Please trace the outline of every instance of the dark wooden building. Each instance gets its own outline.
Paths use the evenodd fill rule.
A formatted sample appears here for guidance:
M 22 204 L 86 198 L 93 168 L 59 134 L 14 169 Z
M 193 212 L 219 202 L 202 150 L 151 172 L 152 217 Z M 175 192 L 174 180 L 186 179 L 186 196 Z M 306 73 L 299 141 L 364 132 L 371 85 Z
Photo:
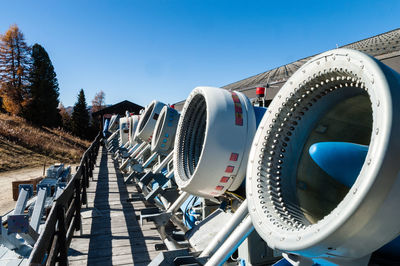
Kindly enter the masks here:
M 139 113 L 144 107 L 131 102 L 126 100 L 123 101 L 118 103 L 107 107 L 99 111 L 92 113 L 92 118 L 98 120 L 99 122 L 100 129 L 103 130 L 104 120 L 104 119 L 109 118 L 111 118 L 112 115 L 117 114 L 121 116 L 125 116 L 125 112 L 127 111 L 133 114 L 139 114 Z
M 144 107 L 136 104 L 126 100 L 121 102 L 107 107 L 99 111 L 92 113 L 92 118 L 98 117 L 102 117 L 105 115 L 109 115 L 118 114 L 121 116 L 125 116 L 125 112 L 128 111 L 131 113 L 135 114 L 139 114 L 140 110 L 144 109 Z

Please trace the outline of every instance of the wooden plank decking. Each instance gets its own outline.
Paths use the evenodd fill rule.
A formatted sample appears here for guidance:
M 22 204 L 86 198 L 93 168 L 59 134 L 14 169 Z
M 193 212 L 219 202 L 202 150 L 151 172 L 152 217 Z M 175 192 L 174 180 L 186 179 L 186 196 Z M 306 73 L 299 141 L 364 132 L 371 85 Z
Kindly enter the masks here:
M 70 265 L 146 265 L 160 252 L 155 250 L 155 244 L 161 244 L 163 243 L 153 222 L 144 221 L 142 227 L 139 221 L 140 210 L 145 208 L 144 202 L 140 201 L 128 202 L 129 195 L 137 191 L 136 187 L 131 185 L 125 186 L 123 176 L 119 171 L 117 166 L 112 159 L 111 154 L 107 154 L 107 150 L 101 147 L 100 148 L 94 173 L 94 177 L 88 189 L 88 209 L 82 209 L 82 235 L 77 231 L 71 243 L 68 257 Z

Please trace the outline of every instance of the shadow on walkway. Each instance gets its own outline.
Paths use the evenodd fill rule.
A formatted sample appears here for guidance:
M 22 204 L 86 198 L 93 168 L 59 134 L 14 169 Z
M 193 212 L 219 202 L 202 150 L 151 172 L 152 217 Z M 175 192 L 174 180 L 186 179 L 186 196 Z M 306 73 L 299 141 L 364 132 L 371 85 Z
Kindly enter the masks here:
M 99 211 L 101 215 L 92 217 L 92 221 L 88 254 L 88 259 L 87 264 L 91 265 L 99 262 L 99 256 L 105 259 L 101 261 L 103 265 L 112 265 L 112 238 L 111 225 L 110 208 L 108 200 L 109 196 L 109 179 L 107 149 L 102 149 L 101 159 L 100 161 L 98 178 L 96 188 L 96 192 L 93 205 L 94 207 L 92 212 Z M 101 241 L 99 241 L 98 234 L 101 231 Z
M 150 256 L 147 249 L 145 240 L 156 240 L 160 237 L 150 236 L 144 237 L 138 221 L 135 215 L 135 210 L 132 204 L 126 201 L 129 197 L 129 193 L 125 184 L 123 175 L 119 172 L 117 163 L 109 161 L 110 157 L 104 148 L 101 155 L 99 172 L 96 187 L 96 193 L 94 197 L 90 235 L 88 236 L 90 240 L 87 257 L 87 265 L 112 265 L 113 247 L 113 240 L 129 240 L 129 246 L 125 245 L 121 246 L 115 245 L 114 251 L 121 249 L 126 249 L 126 252 L 122 252 L 125 258 L 129 257 L 129 249 L 134 263 L 146 263 L 151 261 Z M 120 204 L 110 206 L 109 200 L 111 194 L 119 193 Z M 117 223 L 120 228 L 127 228 L 127 232 L 117 233 L 112 233 L 112 223 Z M 119 191 L 110 193 L 110 188 L 116 183 Z M 113 168 L 110 172 L 108 167 L 115 167 L 115 173 Z M 113 211 L 113 221 L 111 219 L 111 211 Z M 121 222 L 125 222 L 125 226 L 121 226 Z M 118 258 L 118 255 L 114 254 L 114 259 Z M 114 217 L 114 215 L 119 212 L 119 216 Z M 116 174 L 116 180 L 112 177 Z
M 139 227 L 140 225 L 138 221 L 135 216 L 135 212 L 134 208 L 132 204 L 127 204 L 126 199 L 130 198 L 127 189 L 126 185 L 124 182 L 124 177 L 120 171 L 116 170 L 118 187 L 120 194 L 120 200 L 123 210 L 123 212 L 127 228 Z M 142 231 L 134 231 L 132 229 L 128 230 L 128 231 L 132 257 L 134 263 L 137 262 L 150 262 L 150 257 L 148 251 L 146 247 L 145 239 L 149 239 L 152 237 L 144 237 Z M 115 169 L 118 169 L 118 163 L 114 162 Z

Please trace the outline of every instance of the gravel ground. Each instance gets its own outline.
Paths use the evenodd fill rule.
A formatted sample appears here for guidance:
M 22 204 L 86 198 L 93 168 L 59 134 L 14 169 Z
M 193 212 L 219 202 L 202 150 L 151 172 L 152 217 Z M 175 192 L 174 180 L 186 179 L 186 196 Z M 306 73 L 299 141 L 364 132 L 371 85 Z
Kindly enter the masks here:
M 25 168 L 17 170 L 2 172 L 0 172 L 0 216 L 11 210 L 15 207 L 16 201 L 13 200 L 12 195 L 12 181 L 26 180 L 42 176 L 43 174 L 43 167 L 36 167 L 32 168 Z M 75 164 L 71 167 L 72 173 L 75 173 Z M 47 165 L 46 169 L 49 167 Z

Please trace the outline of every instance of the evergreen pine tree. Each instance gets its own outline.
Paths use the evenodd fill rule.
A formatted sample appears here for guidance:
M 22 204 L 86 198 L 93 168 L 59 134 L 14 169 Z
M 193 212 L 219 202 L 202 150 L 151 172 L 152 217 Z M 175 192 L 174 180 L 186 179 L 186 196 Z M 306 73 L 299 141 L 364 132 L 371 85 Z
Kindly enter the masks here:
M 12 25 L 5 34 L 0 36 L 0 96 L 2 99 L 2 107 L 8 112 L 15 115 L 20 115 L 29 98 L 28 76 L 30 65 L 30 48 L 25 42 L 23 34 L 19 29 L 17 25 Z
M 30 94 L 31 98 L 26 108 L 24 116 L 29 120 L 35 124 L 41 126 L 55 127 L 61 125 L 61 117 L 58 110 L 59 100 L 59 89 L 55 71 L 48 54 L 42 46 L 36 43 L 32 48 L 32 66 L 29 77 L 30 87 Z
M 78 99 L 73 108 L 72 116 L 71 119 L 72 129 L 72 133 L 79 137 L 84 138 L 90 137 L 88 136 L 89 122 L 89 113 L 87 107 L 85 96 L 83 89 L 81 89 L 78 95 Z

